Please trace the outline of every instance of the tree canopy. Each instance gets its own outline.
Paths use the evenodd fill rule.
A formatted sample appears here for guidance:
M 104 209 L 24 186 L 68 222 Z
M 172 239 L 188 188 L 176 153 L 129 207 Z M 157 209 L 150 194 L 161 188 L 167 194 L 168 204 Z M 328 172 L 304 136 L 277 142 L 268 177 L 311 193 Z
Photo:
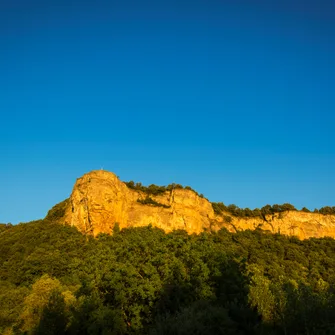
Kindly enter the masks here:
M 113 235 L 100 234 L 97 238 L 82 235 L 72 227 L 61 225 L 49 219 L 11 226 L 0 232 L 0 334 L 219 334 L 332 334 L 335 329 L 335 241 L 330 238 L 312 239 L 301 241 L 296 238 L 267 233 L 261 230 L 232 233 L 222 229 L 216 233 L 204 232 L 198 235 L 188 235 L 183 229 L 168 233 L 150 226 L 141 228 L 115 229 Z

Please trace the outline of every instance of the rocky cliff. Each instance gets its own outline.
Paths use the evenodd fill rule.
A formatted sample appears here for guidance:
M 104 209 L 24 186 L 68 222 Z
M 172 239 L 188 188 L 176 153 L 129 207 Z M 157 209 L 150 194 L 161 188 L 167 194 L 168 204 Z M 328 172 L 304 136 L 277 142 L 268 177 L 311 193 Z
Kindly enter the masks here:
M 290 211 L 269 215 L 264 218 L 236 218 L 227 213 L 220 215 L 215 215 L 211 203 L 206 199 L 199 196 L 196 192 L 186 189 L 172 189 L 159 195 L 149 195 L 144 192 L 128 188 L 114 173 L 98 170 L 86 174 L 77 180 L 69 200 L 65 202 L 65 213 L 63 213 L 62 222 L 78 228 L 78 230 L 86 234 L 112 233 L 116 222 L 121 228 L 136 226 L 145 226 L 150 225 L 161 228 L 167 232 L 178 229 L 183 229 L 190 233 L 199 233 L 205 230 L 218 230 L 223 227 L 231 231 L 250 229 L 260 229 L 274 233 L 279 233 L 289 235 L 295 235 L 302 239 L 312 237 L 322 237 L 326 236 L 335 237 L 335 216 L 301 212 L 297 211 Z
M 257 229 L 261 229 L 266 232 L 277 233 L 293 236 L 294 235 L 301 239 L 304 239 L 312 237 L 335 237 L 335 215 L 326 215 L 311 213 L 307 213 L 299 211 L 288 211 L 280 213 L 276 213 L 272 215 L 267 215 L 264 219 L 260 217 L 256 218 L 236 218 L 232 217 L 232 221 L 230 223 L 224 222 L 226 220 L 221 217 L 217 217 L 217 226 L 221 227 L 223 226 L 232 232 L 239 230 L 244 230 L 248 229 L 252 230 Z
M 65 212 L 64 222 L 78 228 L 81 232 L 96 235 L 102 232 L 107 233 L 111 233 L 116 222 L 120 228 L 135 226 L 146 226 L 150 224 L 163 229 L 168 232 L 177 229 L 184 229 L 191 233 L 200 233 L 206 228 L 210 227 L 211 222 L 214 218 L 214 213 L 211 204 L 205 199 L 199 197 L 196 193 L 191 190 L 179 189 L 174 189 L 158 196 L 150 195 L 150 199 L 157 204 L 143 204 L 139 202 L 148 198 L 148 195 L 143 192 L 130 189 L 124 183 L 120 181 L 116 175 L 110 172 L 100 170 L 91 172 L 78 179 L 74 187 L 71 195 L 69 204 Z

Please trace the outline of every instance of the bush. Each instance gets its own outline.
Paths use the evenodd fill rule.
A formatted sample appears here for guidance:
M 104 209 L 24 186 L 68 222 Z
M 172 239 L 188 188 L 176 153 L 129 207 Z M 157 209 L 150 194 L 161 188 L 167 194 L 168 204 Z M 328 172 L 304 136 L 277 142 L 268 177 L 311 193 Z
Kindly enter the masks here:
M 168 208 L 172 207 L 171 206 L 160 203 L 154 200 L 148 196 L 144 199 L 139 199 L 136 201 L 144 205 L 150 205 L 158 207 Z
M 46 219 L 52 221 L 56 221 L 64 217 L 66 209 L 70 202 L 69 199 L 65 199 L 65 200 L 57 204 L 49 210 L 45 218 Z
M 302 212 L 311 213 L 311 212 L 308 208 L 304 207 L 301 209 Z
M 192 191 L 196 194 L 201 197 L 205 197 L 201 194 L 199 195 L 196 191 L 189 186 L 184 187 L 180 184 L 176 184 L 174 183 L 170 184 L 167 186 L 158 186 L 154 184 L 152 184 L 148 186 L 144 186 L 140 183 L 135 183 L 134 181 L 130 181 L 128 182 L 124 182 L 127 187 L 134 190 L 143 192 L 149 195 L 158 195 L 163 194 L 166 192 L 170 191 L 170 192 L 175 189 L 183 189 Z
M 272 206 L 268 204 L 260 209 L 256 208 L 252 210 L 248 208 L 240 208 L 234 204 L 231 204 L 227 206 L 220 202 L 217 203 L 213 202 L 212 205 L 215 214 L 220 215 L 225 212 L 229 213 L 236 217 L 265 217 L 265 215 L 271 215 L 275 213 L 280 213 L 291 210 L 296 210 L 294 206 L 288 203 L 281 205 L 276 204 Z

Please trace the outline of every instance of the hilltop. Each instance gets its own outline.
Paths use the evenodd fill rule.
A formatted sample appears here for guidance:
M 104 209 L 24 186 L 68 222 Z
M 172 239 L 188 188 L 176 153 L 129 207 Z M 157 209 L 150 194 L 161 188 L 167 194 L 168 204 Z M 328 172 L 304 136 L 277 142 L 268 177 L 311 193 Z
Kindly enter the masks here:
M 335 240 L 331 238 L 312 238 L 300 240 L 295 236 L 287 236 L 281 231 L 300 221 L 301 230 L 293 229 L 287 233 L 303 230 L 306 235 L 331 233 L 332 214 L 323 214 L 327 209 L 320 209 L 321 214 L 298 211 L 290 204 L 266 206 L 257 210 L 240 209 L 236 206 L 210 202 L 189 187 L 173 184 L 164 187 L 153 185 L 147 187 L 137 183 L 120 181 L 115 174 L 104 171 L 93 171 L 78 179 L 69 198 L 53 207 L 45 219 L 17 225 L 0 225 L 0 335 L 51 335 L 112 334 L 119 335 L 250 334 L 256 335 L 291 334 L 333 334 L 335 327 Z M 312 220 L 319 220 L 323 224 L 317 232 Z M 280 227 L 280 234 L 268 233 L 267 226 L 274 232 Z M 263 221 L 252 230 L 245 229 Z
M 102 170 L 96 170 L 88 173 L 77 179 L 70 198 L 57 205 L 49 211 L 47 218 L 55 218 L 61 223 L 76 227 L 82 233 L 96 236 L 100 233 L 112 234 L 115 229 L 146 226 L 151 225 L 162 229 L 166 232 L 181 229 L 185 230 L 190 234 L 194 233 L 198 234 L 204 231 L 217 231 L 224 227 L 231 232 L 249 229 L 253 230 L 257 229 L 265 232 L 296 236 L 302 239 L 313 237 L 335 237 L 335 217 L 333 208 L 328 207 L 313 213 L 306 209 L 299 211 L 289 204 L 265 206 L 261 209 L 252 210 L 248 209 L 243 210 L 234 205 L 226 206 L 222 203 L 212 203 L 189 186 L 185 187 L 177 184 L 172 184 L 166 187 L 153 185 L 144 188 L 140 183 L 128 182 L 122 182 L 114 173 Z

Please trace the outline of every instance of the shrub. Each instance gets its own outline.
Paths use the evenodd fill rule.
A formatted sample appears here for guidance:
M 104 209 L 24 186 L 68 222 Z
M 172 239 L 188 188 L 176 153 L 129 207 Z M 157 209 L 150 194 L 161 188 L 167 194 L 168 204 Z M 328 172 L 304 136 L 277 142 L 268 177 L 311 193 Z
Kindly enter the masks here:
M 168 208 L 172 207 L 171 206 L 160 203 L 154 200 L 148 196 L 144 199 L 139 199 L 136 201 L 144 205 L 150 205 L 158 207 Z

